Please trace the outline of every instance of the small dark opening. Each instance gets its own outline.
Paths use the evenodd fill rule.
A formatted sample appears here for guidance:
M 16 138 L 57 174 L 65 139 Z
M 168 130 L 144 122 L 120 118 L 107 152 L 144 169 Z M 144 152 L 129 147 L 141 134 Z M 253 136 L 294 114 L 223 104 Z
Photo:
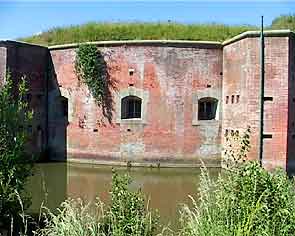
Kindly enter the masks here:
M 131 132 L 131 129 L 127 129 L 128 132 Z
M 211 85 L 209 84 L 207 84 L 207 88 L 211 88 Z
M 226 104 L 230 103 L 229 102 L 229 96 L 226 96 Z
M 240 95 L 237 95 L 236 98 L 236 103 L 239 103 L 240 99 Z
M 63 96 L 61 100 L 62 108 L 62 113 L 64 117 L 67 117 L 68 115 L 68 99 L 64 97 Z
M 98 129 L 94 128 L 96 129 L 93 129 L 93 132 L 98 132 Z
M 121 118 L 124 119 L 137 118 L 141 118 L 141 107 L 142 101 L 139 97 L 133 96 L 129 96 L 124 98 L 123 98 L 121 102 Z
M 204 98 L 199 100 L 198 109 L 198 119 L 201 120 L 214 120 L 216 116 L 216 114 L 217 104 L 218 100 L 213 98 Z
M 232 105 L 234 102 L 234 95 L 232 95 L 231 100 Z
M 229 130 L 227 128 L 225 131 L 225 136 L 228 136 Z

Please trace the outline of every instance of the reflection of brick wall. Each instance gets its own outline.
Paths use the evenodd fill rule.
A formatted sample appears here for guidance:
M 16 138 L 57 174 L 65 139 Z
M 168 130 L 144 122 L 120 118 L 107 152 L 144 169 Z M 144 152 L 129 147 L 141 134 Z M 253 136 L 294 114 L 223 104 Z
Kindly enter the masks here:
M 128 160 L 141 162 L 146 160 L 176 162 L 184 163 L 188 162 L 199 163 L 199 158 L 203 157 L 205 161 L 220 163 L 220 121 L 209 123 L 204 122 L 198 125 L 193 125 L 194 98 L 196 93 L 204 90 L 221 91 L 222 79 L 222 51 L 219 44 L 213 45 L 198 44 L 156 45 L 148 44 L 137 46 L 131 44 L 112 46 L 105 45 L 101 50 L 105 57 L 111 79 L 114 83 L 116 88 L 112 93 L 114 103 L 113 120 L 111 125 L 106 119 L 102 119 L 101 109 L 93 102 L 88 90 L 83 84 L 80 85 L 74 71 L 75 49 L 68 49 L 50 50 L 59 86 L 69 92 L 69 106 L 74 107 L 71 116 L 71 121 L 67 129 L 68 154 L 81 158 L 94 157 L 103 160 Z M 120 122 L 120 96 L 126 93 L 130 95 L 135 95 L 143 99 L 143 103 L 147 102 L 142 121 L 128 121 Z M 134 94 L 136 90 L 138 94 Z
M 249 124 L 252 128 L 251 143 L 252 148 L 248 158 L 253 159 L 258 159 L 259 123 L 259 100 L 260 80 L 259 37 L 254 38 L 246 38 L 236 42 L 229 44 L 224 47 L 223 62 L 224 60 L 223 95 L 223 134 L 228 130 L 244 130 Z M 273 97 L 273 101 L 265 101 L 264 126 L 264 134 L 272 134 L 272 139 L 264 139 L 264 150 L 263 163 L 268 169 L 277 166 L 286 167 L 287 143 L 288 109 L 288 61 L 289 41 L 288 37 L 265 37 L 265 97 Z M 237 96 L 239 96 L 239 100 L 237 103 Z

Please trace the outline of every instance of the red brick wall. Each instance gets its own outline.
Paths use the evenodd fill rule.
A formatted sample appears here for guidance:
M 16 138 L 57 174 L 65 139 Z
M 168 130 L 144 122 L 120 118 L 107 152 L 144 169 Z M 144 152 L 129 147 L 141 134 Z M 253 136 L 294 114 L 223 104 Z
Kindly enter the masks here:
M 252 130 L 251 139 L 251 150 L 249 154 L 249 159 L 258 159 L 259 123 L 259 115 L 260 63 L 259 37 L 255 38 L 246 38 L 228 45 L 224 46 L 223 61 L 223 117 L 222 130 L 224 135 L 226 129 L 231 130 L 244 130 L 249 124 Z M 288 115 L 288 58 L 289 42 L 288 37 L 265 37 L 265 96 L 273 97 L 273 101 L 266 101 L 264 111 L 264 134 L 272 134 L 272 139 L 264 139 L 264 148 L 263 165 L 270 169 L 276 166 L 280 166 L 286 169 L 287 141 Z M 236 95 L 240 95 L 239 103 L 231 104 L 231 98 L 232 94 L 236 100 Z M 226 105 L 226 96 L 229 96 L 229 103 Z
M 112 91 L 114 103 L 120 91 L 128 90 L 129 84 L 134 84 L 134 88 L 148 93 L 148 99 L 146 119 L 146 123 L 118 123 L 118 111 L 114 110 L 113 123 L 109 124 L 104 118 L 104 125 L 100 125 L 96 122 L 102 118 L 101 109 L 97 107 L 89 95 L 89 91 L 85 85 L 79 83 L 74 71 L 75 49 L 51 50 L 51 54 L 58 84 L 60 91 L 69 98 L 69 124 L 67 128 L 67 147 L 69 157 L 88 158 L 92 157 L 101 160 L 115 160 L 141 162 L 147 161 L 152 162 L 164 161 L 186 163 L 199 163 L 199 158 L 203 157 L 205 161 L 212 163 L 220 163 L 220 142 L 221 120 L 193 125 L 193 111 L 194 96 L 204 91 L 221 91 L 222 81 L 222 50 L 218 48 L 207 48 L 196 46 L 182 46 L 172 47 L 160 45 L 156 46 L 146 45 L 139 46 L 129 45 L 122 46 L 111 46 L 102 48 L 108 68 L 111 80 L 116 84 L 116 89 Z M 134 74 L 130 77 L 128 69 L 134 69 Z M 81 128 L 81 121 L 83 121 L 83 128 Z M 93 131 L 98 128 L 98 132 Z

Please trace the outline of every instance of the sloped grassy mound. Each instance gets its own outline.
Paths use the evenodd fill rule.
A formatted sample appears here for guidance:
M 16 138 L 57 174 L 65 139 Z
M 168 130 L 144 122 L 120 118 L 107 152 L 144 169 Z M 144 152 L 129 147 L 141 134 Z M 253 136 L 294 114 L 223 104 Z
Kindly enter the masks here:
M 248 30 L 252 30 L 256 27 L 246 26 L 231 26 L 220 24 L 188 24 L 166 23 L 98 23 L 92 22 L 86 24 L 67 27 L 59 27 L 51 29 L 38 35 L 19 39 L 19 40 L 31 43 L 43 45 L 54 45 L 70 43 L 75 43 L 91 41 L 129 40 L 161 40 L 165 39 L 176 40 L 198 40 L 221 41 L 230 38 Z

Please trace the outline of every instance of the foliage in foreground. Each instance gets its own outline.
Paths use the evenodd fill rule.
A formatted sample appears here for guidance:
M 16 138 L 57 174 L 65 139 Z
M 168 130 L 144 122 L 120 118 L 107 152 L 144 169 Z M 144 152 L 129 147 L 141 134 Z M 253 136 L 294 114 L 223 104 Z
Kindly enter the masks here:
M 226 150 L 228 169 L 220 175 L 217 181 L 212 181 L 209 176 L 208 172 L 204 167 L 202 170 L 199 197 L 197 201 L 192 198 L 194 207 L 191 209 L 185 206 L 182 212 L 182 225 L 183 223 L 182 235 L 193 236 L 254 236 L 258 235 L 269 236 L 294 236 L 295 230 L 295 185 L 294 180 L 290 180 L 284 171 L 279 169 L 271 173 L 264 169 L 256 162 L 245 162 L 246 153 L 249 149 L 250 128 L 248 128 L 244 135 L 240 137 L 234 133 L 226 139 L 232 143 L 228 145 L 231 151 Z
M 29 205 L 30 201 L 25 192 L 24 187 L 28 177 L 32 174 L 32 166 L 33 160 L 32 156 L 26 154 L 25 149 L 27 138 L 27 128 L 32 118 L 32 113 L 28 111 L 28 105 L 26 102 L 25 98 L 27 90 L 25 84 L 25 80 L 21 79 L 18 84 L 18 86 L 13 85 L 13 82 L 8 72 L 5 84 L 0 89 L 0 223 L 7 225 L 12 218 L 18 218 L 20 212 Z M 20 204 L 19 198 L 22 198 L 23 204 Z
M 106 207 L 98 198 L 95 204 L 85 204 L 80 200 L 66 200 L 61 206 L 57 215 L 49 211 L 45 215 L 46 219 L 45 223 L 45 227 L 37 232 L 37 235 L 44 236 L 69 236 L 67 235 L 76 236 L 112 236 L 125 236 L 129 235 L 134 236 L 149 236 L 156 235 L 156 231 L 159 231 L 158 215 L 152 212 L 147 208 L 145 206 L 143 195 L 138 191 L 134 192 L 130 190 L 128 186 L 131 182 L 130 175 L 119 175 L 115 172 L 113 176 L 110 207 Z

